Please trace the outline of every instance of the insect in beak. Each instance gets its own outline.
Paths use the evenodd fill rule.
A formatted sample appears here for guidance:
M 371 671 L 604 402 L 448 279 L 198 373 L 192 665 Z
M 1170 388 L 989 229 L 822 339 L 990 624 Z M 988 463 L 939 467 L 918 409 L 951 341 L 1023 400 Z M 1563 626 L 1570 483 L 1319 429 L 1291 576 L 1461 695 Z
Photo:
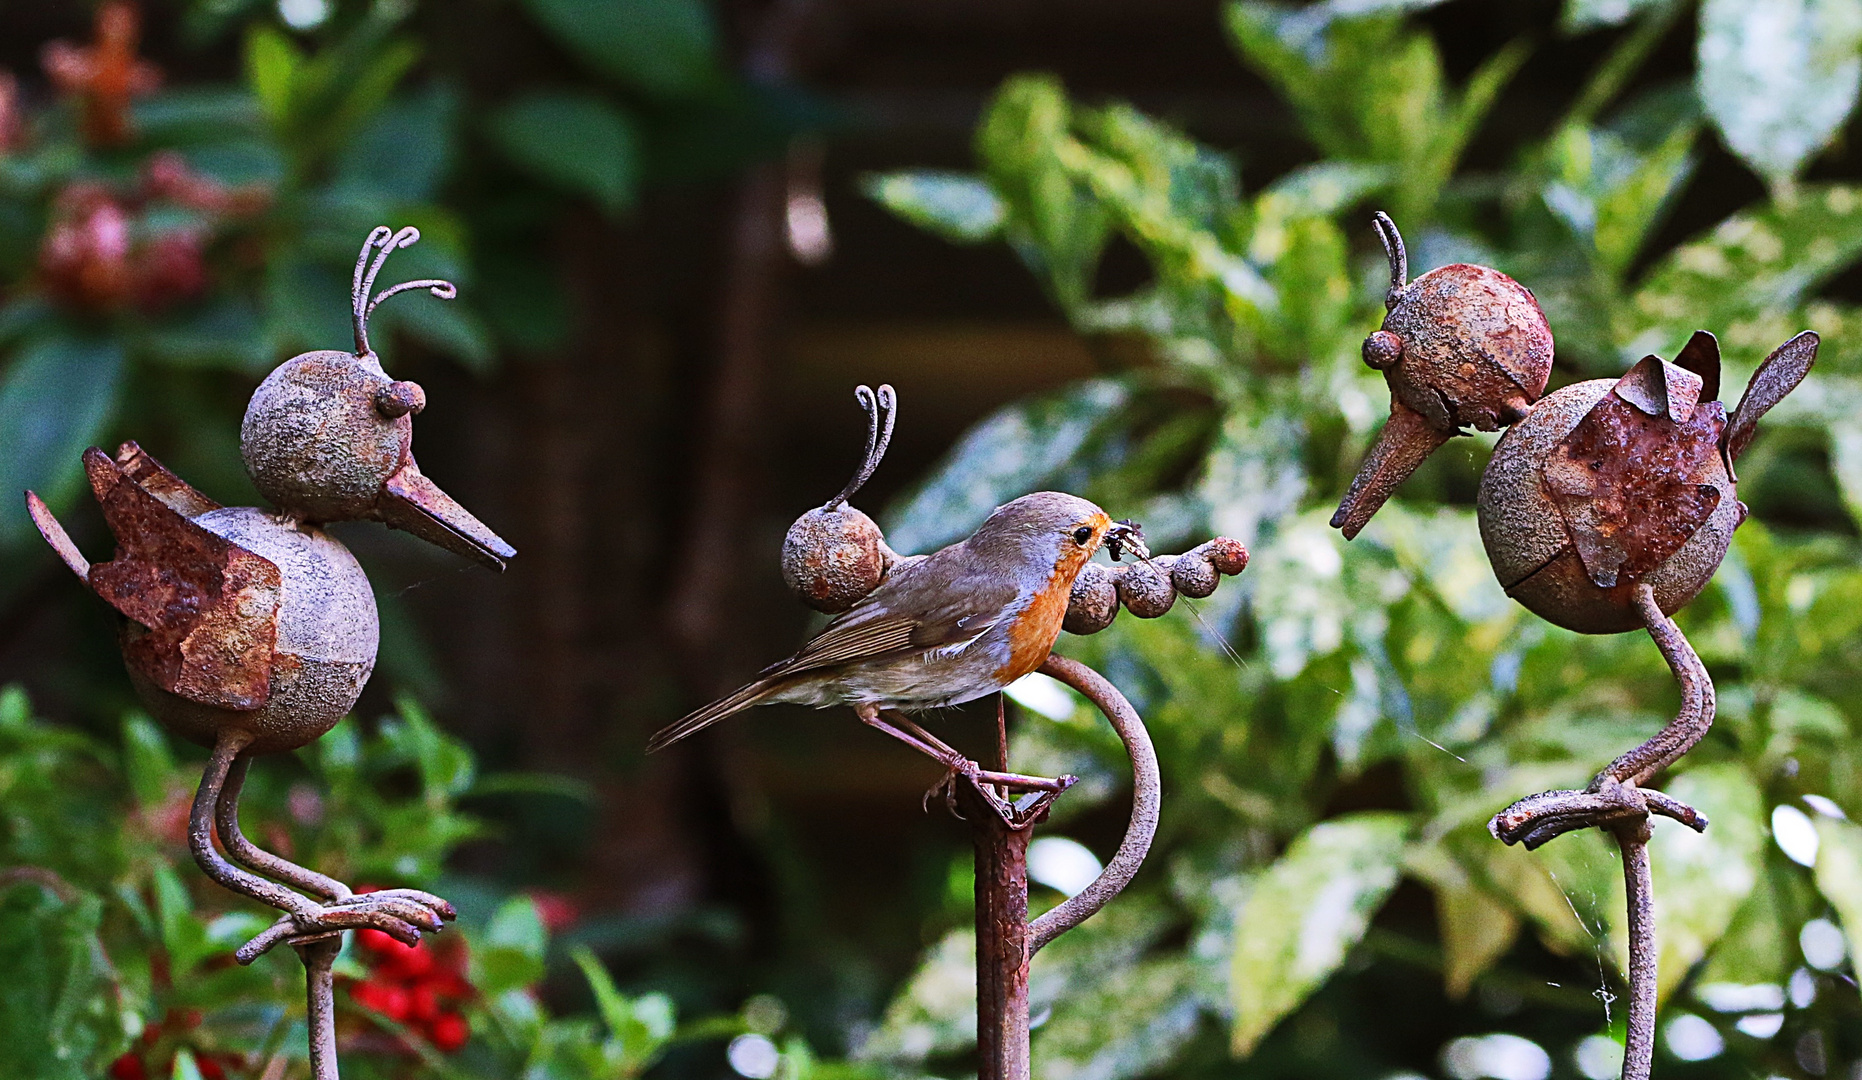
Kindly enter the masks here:
M 1113 561 L 1119 561 L 1123 555 L 1129 552 L 1139 561 L 1149 560 L 1151 556 L 1143 537 L 1141 525 L 1129 519 L 1116 521 L 1109 529 L 1105 541 L 1105 545 Z

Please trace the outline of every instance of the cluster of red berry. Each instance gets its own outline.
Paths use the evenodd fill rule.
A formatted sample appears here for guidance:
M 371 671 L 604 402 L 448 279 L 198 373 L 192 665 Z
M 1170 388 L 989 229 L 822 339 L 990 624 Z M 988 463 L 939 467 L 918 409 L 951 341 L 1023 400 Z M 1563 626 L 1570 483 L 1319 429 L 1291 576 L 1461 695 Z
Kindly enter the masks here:
M 459 1009 L 474 993 L 464 974 L 466 956 L 463 942 L 455 937 L 436 946 L 427 940 L 416 946 L 405 945 L 379 930 L 365 929 L 357 932 L 358 954 L 370 971 L 369 977 L 349 986 L 350 999 L 365 1009 L 416 1032 L 442 1052 L 451 1052 L 464 1045 L 471 1031 Z
M 180 155 L 169 150 L 149 158 L 136 181 L 126 185 L 84 178 L 70 183 L 57 193 L 37 259 L 44 290 L 57 302 L 88 310 L 115 310 L 127 307 L 150 312 L 200 294 L 208 284 L 203 250 L 221 222 L 257 213 L 270 198 L 263 186 L 228 186 L 193 172 Z M 135 55 L 140 26 L 134 5 L 118 1 L 99 6 L 94 44 L 51 42 L 41 58 L 50 81 L 82 106 L 86 140 L 104 148 L 132 142 L 130 103 L 158 86 L 160 71 Z M 0 155 L 12 152 L 26 141 L 31 129 L 12 73 L 0 71 Z
M 177 1052 L 187 1042 L 185 1033 L 198 1027 L 203 1019 L 199 1010 L 170 1011 L 161 1022 L 147 1024 L 133 1048 L 113 1061 L 107 1073 L 112 1080 L 163 1080 L 173 1074 L 173 1062 Z M 217 1054 L 196 1049 L 191 1049 L 202 1080 L 225 1080 L 229 1070 L 241 1069 L 245 1064 L 241 1055 L 227 1053 Z M 164 1034 L 172 1036 L 164 1042 Z
M 150 158 L 135 186 L 127 192 L 97 181 L 74 181 L 57 196 L 40 248 L 38 266 L 47 292 L 63 303 L 95 311 L 129 306 L 148 312 L 199 295 L 208 284 L 203 250 L 214 228 L 221 220 L 250 215 L 263 207 L 268 197 L 262 188 L 226 186 L 192 171 L 179 154 L 165 152 Z M 189 211 L 186 222 L 161 229 L 150 226 L 151 218 L 176 216 L 150 214 L 157 209 Z

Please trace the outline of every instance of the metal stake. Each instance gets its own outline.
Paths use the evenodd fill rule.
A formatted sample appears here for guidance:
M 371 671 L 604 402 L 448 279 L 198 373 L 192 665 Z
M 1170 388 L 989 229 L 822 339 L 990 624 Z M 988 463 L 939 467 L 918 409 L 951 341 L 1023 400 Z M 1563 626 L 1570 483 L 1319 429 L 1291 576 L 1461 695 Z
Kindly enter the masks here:
M 339 1080 L 335 1028 L 333 964 L 342 947 L 342 932 L 311 935 L 290 941 L 306 968 L 307 1000 L 307 1026 L 312 1080 Z
M 977 940 L 978 1080 L 1027 1080 L 1030 1075 L 1029 976 L 1032 957 L 1039 949 L 1102 909 L 1132 880 L 1146 855 L 1156 830 L 1161 794 L 1161 780 L 1154 748 L 1139 716 L 1115 686 L 1081 662 L 1051 655 L 1040 671 L 1073 687 L 1099 707 L 1118 733 L 1132 761 L 1134 780 L 1133 811 L 1119 849 L 1091 885 L 1031 923 L 1028 919 L 1027 851 L 1034 825 L 1044 820 L 1054 800 L 1070 785 L 1070 777 L 1019 807 L 985 787 L 989 773 L 955 779 L 956 808 L 971 824 L 975 855 L 975 891 Z

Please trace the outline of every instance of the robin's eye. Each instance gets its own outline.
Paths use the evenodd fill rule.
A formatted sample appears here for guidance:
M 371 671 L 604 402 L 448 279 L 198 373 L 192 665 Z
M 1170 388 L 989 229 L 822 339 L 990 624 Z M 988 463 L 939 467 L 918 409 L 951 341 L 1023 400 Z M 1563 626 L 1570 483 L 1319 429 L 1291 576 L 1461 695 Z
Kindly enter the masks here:
M 1075 543 L 1081 546 L 1085 546 L 1091 541 L 1093 534 L 1092 528 L 1088 526 L 1081 526 L 1073 532 L 1072 537 Z

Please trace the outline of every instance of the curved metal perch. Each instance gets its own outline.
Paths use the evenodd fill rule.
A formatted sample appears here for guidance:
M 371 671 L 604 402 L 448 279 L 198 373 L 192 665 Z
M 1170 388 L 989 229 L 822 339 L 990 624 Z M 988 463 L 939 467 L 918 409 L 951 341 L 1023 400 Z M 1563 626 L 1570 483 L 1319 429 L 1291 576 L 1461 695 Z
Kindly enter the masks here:
M 1113 684 L 1091 668 L 1067 657 L 1050 656 L 1039 671 L 1070 685 L 1096 705 L 1118 733 L 1132 762 L 1134 783 L 1132 813 L 1118 849 L 1097 878 L 1087 888 L 1035 920 L 1030 927 L 1030 955 L 1102 909 L 1128 885 L 1146 857 L 1157 828 L 1161 804 L 1161 780 L 1158 761 L 1150 736 L 1135 710 Z
M 1039 949 L 1101 910 L 1130 883 L 1145 858 L 1156 830 L 1161 800 L 1161 780 L 1155 750 L 1139 716 L 1115 686 L 1083 663 L 1051 655 L 1040 670 L 1081 692 L 1101 710 L 1118 733 L 1133 763 L 1134 787 L 1132 815 L 1117 852 L 1090 886 L 1032 922 L 1027 921 L 1027 851 L 1034 825 L 1045 819 L 1052 803 L 1074 779 L 1063 777 L 1054 788 L 1013 803 L 993 791 L 986 772 L 968 773 L 955 781 L 955 808 L 971 823 L 975 845 L 979 1080 L 1026 1080 L 1030 1073 L 1028 980 L 1031 959 Z
M 1616 759 L 1584 790 L 1551 791 L 1521 799 L 1493 818 L 1488 829 L 1505 844 L 1522 843 L 1531 850 L 1564 833 L 1595 826 L 1610 832 L 1621 848 L 1627 897 L 1630 1000 L 1622 1080 L 1649 1080 L 1652 1064 L 1657 988 L 1657 947 L 1654 928 L 1651 874 L 1647 845 L 1651 835 L 1650 814 L 1671 817 L 1700 832 L 1707 828 L 1707 817 L 1675 799 L 1640 786 L 1695 746 L 1712 724 L 1716 699 L 1708 671 L 1675 623 L 1660 611 L 1650 585 L 1638 584 L 1633 599 L 1638 613 L 1681 686 L 1683 701 L 1676 717 L 1650 740 Z

